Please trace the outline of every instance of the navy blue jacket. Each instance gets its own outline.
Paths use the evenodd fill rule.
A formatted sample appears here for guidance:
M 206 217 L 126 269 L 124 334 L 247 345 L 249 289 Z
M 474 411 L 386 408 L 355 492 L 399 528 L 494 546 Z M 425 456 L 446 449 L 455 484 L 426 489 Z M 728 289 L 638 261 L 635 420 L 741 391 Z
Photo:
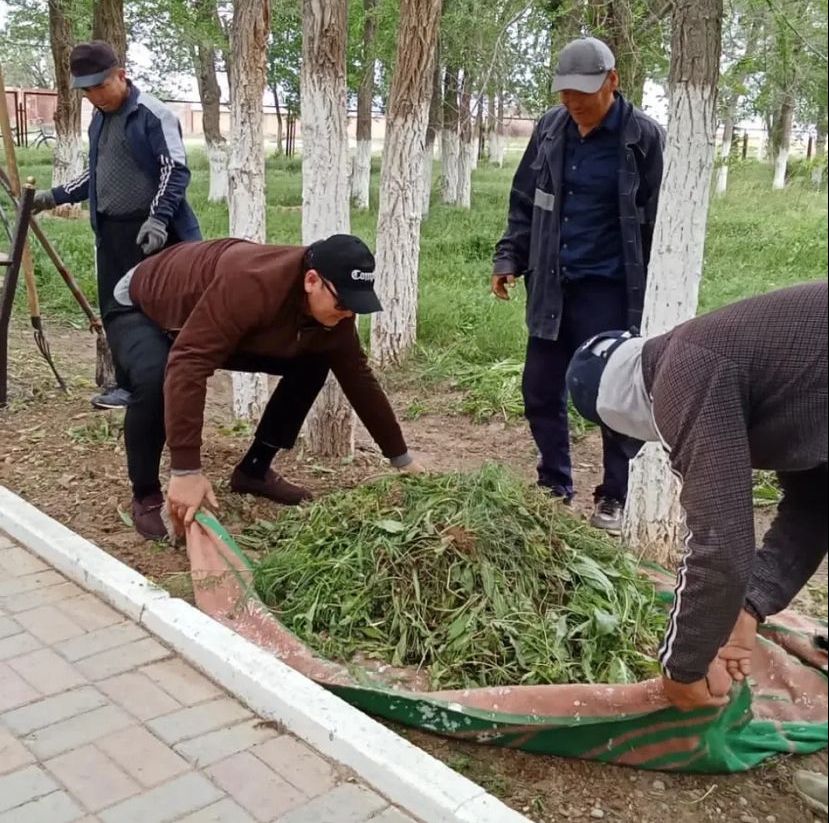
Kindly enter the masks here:
M 507 230 L 495 248 L 493 274 L 524 275 L 527 291 L 526 319 L 530 336 L 553 340 L 558 339 L 563 305 L 562 285 L 559 261 L 561 199 L 565 137 L 569 114 L 563 106 L 556 106 L 544 114 L 537 123 L 528 146 L 515 174 L 510 195 Z M 623 107 L 619 151 L 619 215 L 627 293 L 628 325 L 641 326 L 647 271 L 663 167 L 664 129 L 617 93 L 618 103 Z
M 161 102 L 130 84 L 129 96 L 124 104 L 128 109 L 125 128 L 127 140 L 137 163 L 152 179 L 160 181 L 148 215 L 159 219 L 179 241 L 193 241 L 202 239 L 197 218 L 184 197 L 190 178 L 179 121 L 170 109 Z M 52 189 L 56 204 L 75 203 L 89 199 L 92 228 L 97 230 L 96 177 L 98 143 L 103 123 L 103 114 L 96 108 L 89 127 L 89 166 L 83 173 L 69 183 Z

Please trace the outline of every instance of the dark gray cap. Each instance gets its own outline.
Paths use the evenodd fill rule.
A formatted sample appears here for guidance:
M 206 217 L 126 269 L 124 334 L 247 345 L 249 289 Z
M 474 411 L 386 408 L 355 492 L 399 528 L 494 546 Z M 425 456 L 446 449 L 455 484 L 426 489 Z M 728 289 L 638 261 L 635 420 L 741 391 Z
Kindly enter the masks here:
M 119 61 L 112 47 L 104 41 L 94 40 L 89 42 L 76 45 L 72 50 L 70 56 L 70 71 L 72 78 L 71 84 L 72 88 L 88 88 L 102 84 L 113 68 L 119 67 Z
M 598 38 L 584 37 L 570 42 L 561 50 L 552 87 L 553 91 L 573 90 L 591 94 L 597 92 L 604 82 L 609 71 L 615 68 L 615 58 L 609 47 Z

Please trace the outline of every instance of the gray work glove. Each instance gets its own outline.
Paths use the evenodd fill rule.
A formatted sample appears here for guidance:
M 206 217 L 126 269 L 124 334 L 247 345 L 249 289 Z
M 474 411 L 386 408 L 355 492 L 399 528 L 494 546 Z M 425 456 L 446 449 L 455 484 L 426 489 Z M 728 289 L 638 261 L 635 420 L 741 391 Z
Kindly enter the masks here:
M 37 214 L 43 211 L 54 209 L 56 205 L 55 199 L 51 189 L 46 189 L 44 190 L 37 190 L 34 195 L 32 206 L 32 214 Z
M 168 235 L 166 227 L 161 221 L 154 217 L 149 217 L 142 225 L 136 237 L 136 244 L 140 246 L 145 255 L 150 255 L 158 251 L 163 248 L 167 240 Z

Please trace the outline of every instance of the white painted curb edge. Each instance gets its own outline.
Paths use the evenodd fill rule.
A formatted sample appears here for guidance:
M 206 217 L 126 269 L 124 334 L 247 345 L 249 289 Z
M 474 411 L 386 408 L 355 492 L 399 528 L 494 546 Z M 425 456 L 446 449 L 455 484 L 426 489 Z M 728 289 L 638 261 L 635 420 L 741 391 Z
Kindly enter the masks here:
M 527 823 L 527 818 L 513 810 L 475 784 L 355 708 L 281 662 L 277 658 L 178 598 L 173 598 L 132 569 L 0 485 L 0 528 L 77 584 L 88 589 L 139 623 L 261 716 L 278 722 L 323 754 L 347 766 L 393 802 L 428 823 Z

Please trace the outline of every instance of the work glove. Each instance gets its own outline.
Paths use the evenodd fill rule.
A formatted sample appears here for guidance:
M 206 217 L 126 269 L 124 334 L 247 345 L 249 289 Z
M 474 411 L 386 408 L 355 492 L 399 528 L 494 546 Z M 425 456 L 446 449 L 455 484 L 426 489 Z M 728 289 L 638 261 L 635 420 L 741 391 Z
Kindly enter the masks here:
M 166 227 L 161 221 L 154 217 L 149 217 L 142 225 L 136 237 L 136 244 L 140 246 L 145 255 L 149 256 L 163 248 L 167 240 L 168 235 Z
M 55 199 L 51 189 L 46 189 L 44 190 L 37 190 L 34 195 L 32 205 L 32 214 L 37 214 L 43 211 L 54 209 L 56 205 Z

